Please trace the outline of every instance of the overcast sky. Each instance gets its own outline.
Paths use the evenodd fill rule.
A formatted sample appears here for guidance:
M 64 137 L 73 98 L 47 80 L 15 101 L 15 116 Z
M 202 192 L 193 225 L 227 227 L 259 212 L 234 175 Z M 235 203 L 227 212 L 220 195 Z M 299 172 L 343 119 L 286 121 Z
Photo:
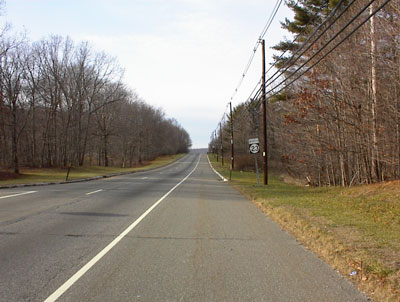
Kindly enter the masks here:
M 116 58 L 125 72 L 124 81 L 137 92 L 140 97 L 153 106 L 163 109 L 167 116 L 175 118 L 189 133 L 193 142 L 193 148 L 207 147 L 211 133 L 216 127 L 237 86 L 257 40 L 267 21 L 276 2 L 276 0 L 85 0 L 7 0 L 2 17 L 13 25 L 13 31 L 26 31 L 30 40 L 39 40 L 53 34 L 71 37 L 76 42 L 87 40 L 97 51 L 103 51 Z M 242 85 L 232 101 L 234 106 L 246 100 L 257 83 L 261 75 L 261 46 Z M 279 42 L 288 33 L 280 28 L 279 22 L 292 15 L 288 8 L 283 4 L 265 37 L 267 46 L 267 61 L 272 57 L 272 51 L 269 47 Z

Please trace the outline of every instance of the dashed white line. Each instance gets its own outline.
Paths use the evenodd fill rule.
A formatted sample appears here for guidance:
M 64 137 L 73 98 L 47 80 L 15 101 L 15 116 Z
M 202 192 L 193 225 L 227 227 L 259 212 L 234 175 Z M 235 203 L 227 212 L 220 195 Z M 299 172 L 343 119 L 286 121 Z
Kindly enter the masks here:
M 100 189 L 95 191 L 87 193 L 85 194 L 88 195 L 89 195 L 97 193 L 103 191 L 103 189 Z
M 192 174 L 197 168 L 199 164 L 200 160 L 200 155 L 198 161 L 193 170 L 184 178 L 163 196 L 155 203 L 135 221 L 119 235 L 109 244 L 77 272 L 43 302 L 54 302 L 62 295 L 77 281 L 88 271 L 104 256 L 116 245 L 131 231 L 159 204 L 179 186 L 192 175 Z
M 6 198 L 19 196 L 29 194 L 35 193 L 38 191 L 26 191 L 28 192 L 19 193 L 5 196 L 1 196 L 0 199 L 4 199 Z

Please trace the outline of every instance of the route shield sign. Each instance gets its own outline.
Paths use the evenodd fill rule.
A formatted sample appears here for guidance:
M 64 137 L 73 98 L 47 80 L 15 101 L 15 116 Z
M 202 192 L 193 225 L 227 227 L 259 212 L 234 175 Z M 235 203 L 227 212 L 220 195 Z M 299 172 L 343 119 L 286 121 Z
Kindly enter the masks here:
M 259 139 L 257 138 L 252 138 L 254 139 L 250 139 L 248 140 L 249 146 L 249 150 L 251 154 L 256 154 L 260 152 L 260 150 Z

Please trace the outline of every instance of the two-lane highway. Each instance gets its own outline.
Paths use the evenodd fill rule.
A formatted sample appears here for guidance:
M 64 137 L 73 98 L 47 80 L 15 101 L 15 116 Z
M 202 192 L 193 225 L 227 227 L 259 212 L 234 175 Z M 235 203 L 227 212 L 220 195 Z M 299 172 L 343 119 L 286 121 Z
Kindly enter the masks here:
M 0 301 L 114 301 L 368 301 L 352 285 L 324 263 L 283 232 L 253 205 L 225 183 L 211 170 L 205 154 L 192 153 L 169 166 L 152 171 L 87 182 L 7 190 L 0 190 Z

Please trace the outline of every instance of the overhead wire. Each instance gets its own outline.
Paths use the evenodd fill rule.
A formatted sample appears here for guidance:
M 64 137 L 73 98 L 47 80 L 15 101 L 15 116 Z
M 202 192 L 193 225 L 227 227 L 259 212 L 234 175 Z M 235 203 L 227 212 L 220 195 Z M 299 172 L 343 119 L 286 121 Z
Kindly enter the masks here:
M 292 84 L 297 80 L 303 75 L 318 64 L 325 58 L 330 54 L 345 41 L 355 32 L 362 26 L 367 22 L 386 5 L 392 0 L 386 0 L 377 8 L 363 21 L 344 37 L 331 49 L 325 54 L 305 70 L 302 72 L 295 78 L 282 88 L 275 92 L 274 92 L 272 96 L 276 95 L 285 89 Z M 372 4 L 378 0 L 371 0 L 369 4 L 362 9 L 356 16 L 351 19 L 352 22 L 357 18 Z M 335 38 L 341 33 L 348 27 L 347 23 L 346 26 L 331 39 Z M 267 94 L 273 91 L 273 89 L 272 89 L 267 92 Z M 276 89 L 276 87 L 280 86 L 281 83 L 275 87 Z
M 352 35 L 358 30 L 392 0 L 386 0 L 372 12 L 362 21 L 354 28 L 348 33 L 335 45 L 331 49 L 305 70 L 299 74 L 287 84 L 283 87 L 268 97 L 270 97 L 278 94 L 291 85 L 307 72 L 313 68 L 334 51 L 342 44 Z M 308 60 L 292 74 L 291 73 L 290 78 L 309 62 L 314 58 L 334 40 L 341 34 L 353 23 L 361 16 L 369 6 L 378 0 L 371 0 L 368 4 L 361 9 L 356 15 L 351 18 L 349 22 L 344 26 L 327 42 Z M 260 99 L 257 100 L 258 95 L 261 93 L 261 88 L 260 88 L 253 99 L 256 99 L 259 106 L 260 102 L 261 104 Z M 250 107 L 248 111 L 249 112 L 245 112 L 245 116 L 251 116 Z M 278 85 L 273 88 L 279 87 L 285 81 L 283 81 Z M 274 90 L 272 89 L 265 94 L 271 93 Z M 257 87 L 259 83 L 255 86 Z
M 291 85 L 307 72 L 313 68 L 335 50 L 371 18 L 381 10 L 385 6 L 392 0 L 386 0 L 380 5 L 364 20 L 354 28 L 326 53 L 311 65 L 301 72 L 300 72 L 302 68 L 316 57 L 354 22 L 358 19 L 365 10 L 377 0 L 372 0 L 365 6 L 354 16 L 330 39 L 315 53 L 298 67 L 296 70 L 277 85 L 270 89 L 266 94 L 272 93 L 269 97 L 276 95 Z M 339 15 L 323 32 L 324 33 L 344 14 L 355 1 L 353 0 L 347 5 Z M 261 84 L 260 80 L 255 87 L 247 100 L 253 99 L 257 100 L 262 90 L 261 88 L 258 89 L 254 97 L 251 97 L 256 89 Z M 273 91 L 286 82 L 297 74 L 297 76 L 284 86 L 277 91 Z M 331 13 L 326 19 L 323 24 L 326 24 L 330 19 L 333 14 Z M 319 35 L 312 44 L 313 45 L 323 35 Z M 338 6 L 344 1 L 340 1 L 335 8 L 337 13 Z M 314 35 L 316 31 L 306 40 L 311 41 L 311 36 Z M 301 57 L 310 47 L 309 47 L 298 57 Z M 292 64 L 291 67 L 299 59 L 297 58 Z M 226 113 L 226 108 L 223 117 L 223 119 Z M 283 71 L 281 67 L 279 71 Z M 270 83 L 271 85 L 275 80 Z M 317 27 L 321 29 L 321 26 Z M 303 43 L 305 46 L 306 42 Z M 282 75 L 285 71 L 284 72 L 279 75 Z
M 265 93 L 268 94 L 272 92 L 292 77 L 297 73 L 308 63 L 312 60 L 335 39 L 351 24 L 372 4 L 378 0 L 371 0 L 368 4 L 351 19 L 347 24 L 326 43 L 312 56 L 305 62 L 295 71 L 292 74 L 270 90 Z M 283 88 L 269 96 L 273 96 L 284 90 L 286 88 L 293 83 L 308 71 L 324 59 L 328 55 L 348 38 L 352 34 L 357 30 L 370 19 L 372 15 L 365 20 L 344 38 L 336 45 L 326 54 L 310 67 L 308 68 Z M 387 0 L 377 9 L 375 10 L 375 14 L 387 4 L 391 0 Z M 254 98 L 258 98 L 262 91 L 261 86 L 257 91 Z M 351 4 L 355 1 L 353 1 L 349 4 Z M 270 83 L 271 85 L 274 81 Z
M 242 84 L 255 56 L 255 55 L 260 43 L 260 40 L 262 40 L 268 31 L 278 11 L 282 4 L 283 0 L 277 0 L 271 13 L 257 41 L 254 46 L 251 54 L 247 64 L 246 65 L 241 77 L 235 89 L 233 94 L 230 99 L 231 103 L 235 96 Z M 226 106 L 225 112 L 221 120 L 222 121 L 226 113 L 227 108 Z M 229 103 L 229 101 L 227 105 L 228 107 Z M 218 124 L 217 126 L 216 130 L 218 128 Z
M 227 110 L 229 105 L 229 103 L 228 103 L 225 108 L 224 112 L 219 122 L 218 121 L 216 128 L 211 132 L 213 133 L 218 130 L 219 126 L 219 123 L 223 123 L 222 122 L 227 114 Z
M 351 6 L 356 0 L 352 0 L 336 17 L 329 25 L 325 27 L 323 31 L 319 33 L 315 40 L 310 43 L 303 51 L 303 49 L 307 44 L 317 34 L 320 29 L 324 26 L 333 18 L 344 1 L 345 0 L 341 0 L 335 7 L 329 15 L 312 33 L 306 40 L 299 49 L 296 50 L 296 51 L 286 63 L 280 68 L 269 78 L 266 81 L 266 85 L 270 85 L 274 82 L 299 60 L 328 30 L 336 23 Z M 297 57 L 293 62 L 292 60 L 296 55 Z M 277 77 L 274 76 L 277 75 Z
M 283 80 L 278 84 L 265 93 L 268 94 L 286 82 L 291 78 L 307 64 L 311 61 L 318 55 L 332 42 L 345 30 L 360 16 L 367 8 L 377 0 L 371 0 L 368 4 L 361 9 L 356 15 L 347 22 L 343 28 L 342 28 L 330 39 L 314 54 L 299 66 L 298 69 Z M 370 19 L 373 15 L 371 15 L 342 39 L 341 39 L 339 43 L 334 46 L 331 50 L 320 58 L 317 62 L 313 64 L 304 71 L 300 73 L 301 74 L 289 83 L 291 84 L 320 62 L 328 55 L 340 45 L 357 30 Z M 389 2 L 392 0 L 386 0 L 379 8 L 375 13 L 375 14 Z M 282 91 L 283 89 L 278 90 Z
M 252 63 L 258 48 L 260 44 L 260 40 L 262 40 L 266 34 L 270 27 L 281 5 L 283 1 L 284 0 L 277 0 L 268 20 L 263 29 L 257 41 L 254 46 L 248 62 L 245 67 L 241 77 L 230 99 L 232 101 L 237 93 L 242 84 L 247 73 Z
M 309 19 L 302 31 L 303 34 L 305 30 L 306 30 L 308 25 L 316 19 L 318 15 L 322 10 L 326 8 L 327 4 L 327 2 L 325 5 L 321 6 L 318 10 L 314 12 L 313 16 Z M 262 77 L 260 77 L 259 81 L 253 89 L 246 101 L 248 101 L 251 99 L 257 99 L 257 98 L 261 92 L 261 86 L 254 97 L 253 94 L 256 90 L 259 85 L 261 85 Z M 278 61 L 283 58 L 283 56 L 288 52 L 287 48 L 277 59 L 275 63 L 271 64 L 271 65 L 265 73 L 266 76 L 272 68 L 276 67 Z M 299 34 L 298 34 L 291 43 L 293 45 L 299 39 L 301 35 Z M 298 1 L 294 4 L 297 5 Z M 284 67 L 283 65 L 281 68 Z

